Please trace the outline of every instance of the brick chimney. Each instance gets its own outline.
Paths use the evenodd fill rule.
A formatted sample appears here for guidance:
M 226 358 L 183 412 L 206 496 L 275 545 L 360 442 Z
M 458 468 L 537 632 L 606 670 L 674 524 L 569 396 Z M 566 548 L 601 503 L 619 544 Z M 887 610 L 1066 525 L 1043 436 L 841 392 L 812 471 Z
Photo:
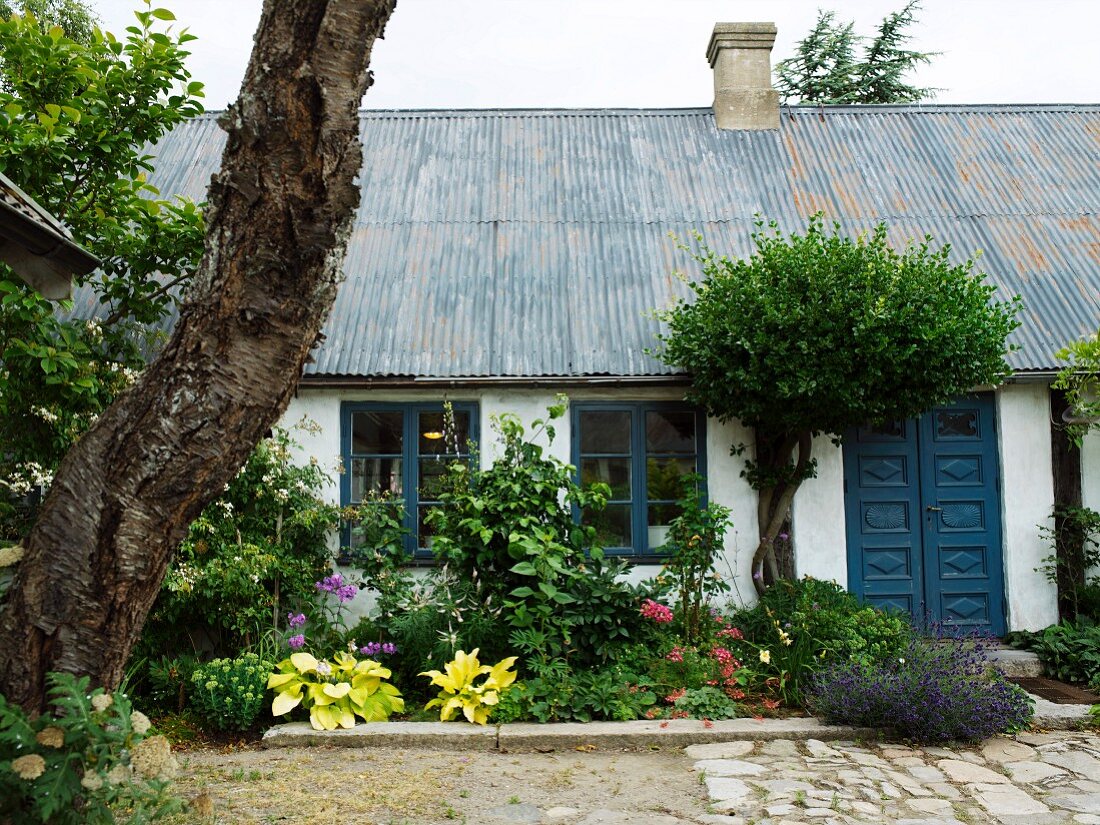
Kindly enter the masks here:
M 713 107 L 718 128 L 731 130 L 746 129 L 752 130 L 775 129 L 779 128 L 779 106 L 778 93 L 772 88 L 770 54 L 777 33 L 774 23 L 751 22 L 747 23 L 716 23 L 706 53 L 713 71 L 715 95 Z

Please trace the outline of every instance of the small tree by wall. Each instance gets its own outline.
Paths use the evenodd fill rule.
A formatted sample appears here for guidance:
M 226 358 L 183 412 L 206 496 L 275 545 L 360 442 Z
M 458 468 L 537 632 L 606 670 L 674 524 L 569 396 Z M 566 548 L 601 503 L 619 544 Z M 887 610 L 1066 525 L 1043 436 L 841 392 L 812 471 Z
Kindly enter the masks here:
M 708 249 L 698 235 L 693 252 L 704 278 L 691 284 L 695 300 L 679 302 L 658 314 L 669 327 L 656 354 L 667 363 L 684 369 L 693 376 L 689 398 L 721 421 L 738 420 L 755 430 L 755 443 L 744 474 L 757 493 L 760 539 L 751 564 L 758 593 L 780 576 L 773 547 L 799 485 L 816 472 L 811 450 L 813 436 L 827 432 L 837 438 L 852 427 L 911 417 L 980 385 L 998 384 L 1011 371 L 1005 360 L 1007 335 L 1017 326 L 1018 296 L 1007 302 L 993 301 L 994 288 L 973 272 L 974 262 L 951 264 L 947 246 L 934 251 L 930 236 L 899 251 L 889 246 L 885 224 L 858 238 L 843 237 L 837 224 L 828 232 L 820 213 L 812 218 L 804 235 L 782 236 L 776 224 L 759 221 L 753 235 L 756 251 L 746 260 L 731 260 Z M 732 452 L 741 453 L 748 445 L 736 444 Z

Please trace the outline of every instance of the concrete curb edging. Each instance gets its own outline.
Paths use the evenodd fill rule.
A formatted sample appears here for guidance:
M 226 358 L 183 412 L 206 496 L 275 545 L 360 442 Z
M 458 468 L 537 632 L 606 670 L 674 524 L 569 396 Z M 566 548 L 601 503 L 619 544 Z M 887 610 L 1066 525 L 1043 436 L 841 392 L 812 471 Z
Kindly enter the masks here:
M 552 749 L 557 750 L 588 747 L 609 748 L 682 747 L 689 745 L 751 740 L 789 739 L 846 740 L 882 738 L 879 729 L 828 725 L 811 718 L 768 719 L 760 720 L 743 718 L 705 723 L 700 720 L 687 720 L 572 723 L 516 723 L 484 727 L 452 722 L 392 722 L 357 725 L 348 730 L 316 731 L 306 722 L 294 722 L 274 726 L 264 734 L 262 744 L 265 748 L 318 746 L 355 747 L 426 748 L 441 750 L 492 750 L 511 751 Z

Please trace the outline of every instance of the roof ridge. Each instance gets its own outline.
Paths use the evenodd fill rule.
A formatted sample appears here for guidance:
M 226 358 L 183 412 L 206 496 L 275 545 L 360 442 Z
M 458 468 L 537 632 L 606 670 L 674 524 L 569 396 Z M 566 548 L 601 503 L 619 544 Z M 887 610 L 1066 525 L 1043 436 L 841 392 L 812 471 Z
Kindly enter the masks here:
M 359 108 L 360 117 L 409 116 L 468 116 L 564 116 L 637 115 L 660 116 L 709 115 L 712 110 L 710 106 L 685 107 L 636 107 L 620 106 L 598 107 L 498 107 Z M 783 111 L 801 114 L 864 114 L 893 112 L 912 113 L 963 112 L 968 111 L 994 112 L 1069 111 L 1079 110 L 1100 111 L 1100 103 L 1078 103 L 921 103 L 899 104 L 780 104 Z M 193 119 L 213 119 L 224 113 L 225 109 L 211 109 Z

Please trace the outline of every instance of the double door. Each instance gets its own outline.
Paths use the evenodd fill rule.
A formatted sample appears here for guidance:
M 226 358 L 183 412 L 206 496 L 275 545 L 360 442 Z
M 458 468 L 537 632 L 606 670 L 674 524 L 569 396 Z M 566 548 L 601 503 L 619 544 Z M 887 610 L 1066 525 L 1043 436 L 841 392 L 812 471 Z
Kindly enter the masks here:
M 922 624 L 930 620 L 966 631 L 978 629 L 1000 636 L 1005 632 L 1001 519 L 994 400 L 992 394 L 977 394 L 931 410 L 919 418 L 848 432 L 843 440 L 849 589 L 872 605 L 907 612 Z

